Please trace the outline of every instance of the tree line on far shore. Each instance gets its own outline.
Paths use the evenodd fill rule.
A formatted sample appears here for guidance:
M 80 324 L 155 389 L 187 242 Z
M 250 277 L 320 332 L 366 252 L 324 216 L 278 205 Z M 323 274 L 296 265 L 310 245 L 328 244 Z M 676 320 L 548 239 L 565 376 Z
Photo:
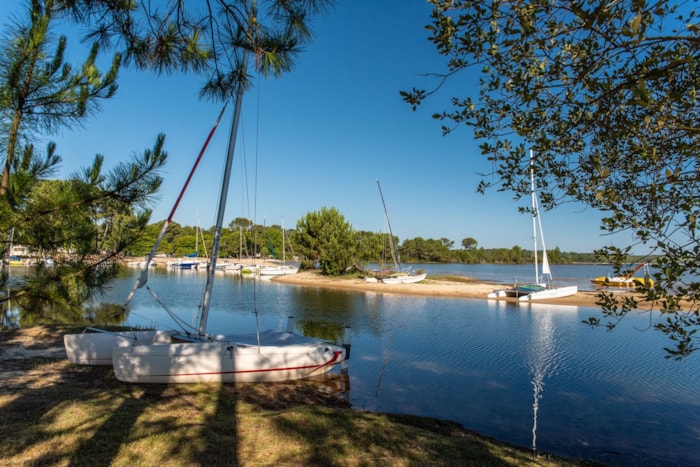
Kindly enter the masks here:
M 354 230 L 337 209 L 324 207 L 319 211 L 308 213 L 297 222 L 296 228 L 286 229 L 279 225 L 263 226 L 245 218 L 235 218 L 222 233 L 219 256 L 226 258 L 247 258 L 254 257 L 301 262 L 306 266 L 320 266 L 323 271 L 330 274 L 342 274 L 355 265 L 363 267 L 370 263 L 393 264 L 392 241 L 395 246 L 396 260 L 405 263 L 506 263 L 513 264 L 530 263 L 534 261 L 534 252 L 516 245 L 509 248 L 484 248 L 479 246 L 477 240 L 466 236 L 459 245 L 446 238 L 435 239 L 418 237 L 404 240 L 400 244 L 398 237 L 389 238 L 389 234 L 385 233 Z M 158 254 L 179 257 L 196 253 L 203 257 L 210 255 L 214 234 L 214 228 L 202 229 L 196 226 L 182 225 L 172 222 L 158 249 Z M 547 251 L 549 261 L 554 264 L 601 262 L 605 260 L 593 252 L 564 252 L 556 247 Z M 147 226 L 142 237 L 125 251 L 128 256 L 145 256 L 150 252 L 163 225 L 162 221 Z M 634 262 L 635 258 L 630 257 L 629 261 Z

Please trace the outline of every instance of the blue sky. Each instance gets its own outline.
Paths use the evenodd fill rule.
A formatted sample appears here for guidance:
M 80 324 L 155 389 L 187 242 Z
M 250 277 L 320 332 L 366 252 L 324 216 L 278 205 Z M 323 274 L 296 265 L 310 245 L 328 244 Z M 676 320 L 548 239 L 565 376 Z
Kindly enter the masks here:
M 450 92 L 442 92 L 415 113 L 401 99 L 398 91 L 431 86 L 424 74 L 442 71 L 443 60 L 428 40 L 424 26 L 429 23 L 430 6 L 422 0 L 338 0 L 336 8 L 313 23 L 314 41 L 298 59 L 296 69 L 278 79 L 261 78 L 258 86 L 245 95 L 234 170 L 225 220 L 243 216 L 265 225 L 282 224 L 291 229 L 305 213 L 335 206 L 357 230 L 388 231 L 376 182 L 379 178 L 394 233 L 401 241 L 415 237 L 451 239 L 458 247 L 464 237 L 472 237 L 484 248 L 519 246 L 532 249 L 532 217 L 518 212 L 518 205 L 529 203 L 529 198 L 515 202 L 510 194 L 490 191 L 485 195 L 475 193 L 481 175 L 491 169 L 467 128 L 443 138 L 439 122 L 430 118 L 434 112 L 449 108 Z M 199 101 L 200 78 L 182 76 L 153 76 L 145 72 L 121 71 L 118 92 L 86 126 L 51 137 L 63 158 L 63 176 L 89 164 L 97 153 L 104 155 L 107 168 L 153 145 L 157 134 L 165 133 L 169 158 L 159 199 L 154 202 L 152 221 L 165 220 L 222 105 Z M 232 109 L 230 105 L 173 220 L 185 225 L 213 226 Z M 600 215 L 585 207 L 567 204 L 542 214 L 547 247 L 580 252 L 590 251 L 612 242 L 620 245 L 629 240 L 628 236 L 602 237 L 599 228 Z M 455 78 L 446 91 L 476 92 L 467 75 Z M 4 28 L 10 11 L 20 10 L 15 2 L 1 2 L 0 15 Z M 78 39 L 69 39 L 68 50 L 80 57 Z

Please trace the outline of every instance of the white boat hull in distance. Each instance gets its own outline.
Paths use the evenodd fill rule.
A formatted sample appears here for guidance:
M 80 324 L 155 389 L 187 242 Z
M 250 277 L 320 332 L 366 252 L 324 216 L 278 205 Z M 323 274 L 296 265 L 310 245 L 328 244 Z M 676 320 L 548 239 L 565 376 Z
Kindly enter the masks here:
M 487 298 L 491 299 L 502 298 L 506 297 L 506 291 L 505 289 L 501 289 L 499 290 L 495 290 L 487 295 Z
M 578 286 L 567 286 L 565 287 L 548 288 L 541 291 L 534 292 L 527 295 L 522 296 L 518 297 L 518 301 L 526 301 L 541 300 L 558 298 L 570 296 L 577 294 L 578 290 Z
M 427 274 L 423 273 L 424 274 L 412 275 L 407 274 L 405 275 L 400 275 L 382 278 L 381 281 L 386 284 L 404 284 L 415 283 L 420 282 L 426 278 Z
M 258 270 L 260 275 L 266 275 L 275 276 L 295 274 L 299 272 L 299 267 L 285 266 L 275 266 L 271 267 L 262 267 Z
M 177 343 L 160 345 L 143 345 L 131 347 L 115 347 L 111 356 L 116 378 L 122 381 L 140 383 L 210 383 L 271 382 L 294 380 L 325 373 L 345 360 L 347 351 L 344 347 L 325 343 L 319 340 L 280 331 L 270 331 L 261 336 L 261 346 L 256 345 L 254 337 L 243 339 Z
M 171 333 L 166 331 L 152 331 L 93 332 L 88 332 L 77 334 L 64 334 L 64 345 L 68 359 L 72 364 L 89 365 L 112 365 L 112 348 L 136 345 L 163 344 L 171 343 Z

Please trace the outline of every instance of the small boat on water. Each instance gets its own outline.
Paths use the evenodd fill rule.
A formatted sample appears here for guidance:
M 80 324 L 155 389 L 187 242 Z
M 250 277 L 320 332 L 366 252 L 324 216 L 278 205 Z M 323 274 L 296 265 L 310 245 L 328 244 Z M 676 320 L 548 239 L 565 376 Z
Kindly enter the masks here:
M 242 263 L 226 263 L 221 265 L 220 269 L 221 269 L 226 272 L 226 271 L 231 272 L 240 272 L 244 266 Z M 219 265 L 217 265 L 218 269 Z
M 146 267 L 146 265 L 147 261 L 143 260 L 144 261 L 131 261 L 127 262 L 127 266 L 130 267 Z M 156 267 L 156 263 L 154 262 L 150 262 L 148 267 Z
M 178 260 L 172 261 L 167 263 L 168 268 L 189 270 L 198 268 L 201 263 L 199 260 Z
M 650 276 L 648 265 L 647 263 L 640 263 L 633 269 L 629 273 L 622 276 L 600 276 L 590 280 L 592 284 L 608 287 L 624 288 L 645 286 L 652 287 L 654 283 Z M 633 273 L 644 267 L 644 277 L 633 277 Z
M 16 256 L 9 256 L 6 260 L 7 264 L 10 266 L 23 266 L 25 265 L 25 261 L 21 258 Z

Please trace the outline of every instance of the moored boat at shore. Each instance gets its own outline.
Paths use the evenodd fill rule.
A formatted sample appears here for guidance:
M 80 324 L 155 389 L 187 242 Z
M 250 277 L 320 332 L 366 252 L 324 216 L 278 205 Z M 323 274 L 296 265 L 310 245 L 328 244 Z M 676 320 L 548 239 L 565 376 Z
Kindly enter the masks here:
M 626 288 L 633 287 L 640 287 L 644 286 L 648 287 L 652 287 L 654 283 L 653 279 L 651 279 L 647 263 L 640 263 L 633 269 L 629 273 L 622 276 L 600 276 L 590 280 L 592 284 L 608 287 Z M 633 274 L 641 268 L 644 268 L 645 273 L 644 277 L 633 277 Z
M 382 283 L 389 284 L 407 284 L 421 282 L 426 278 L 427 274 L 425 273 L 414 274 L 407 272 L 398 272 L 390 274 L 379 279 Z
M 530 154 L 530 172 L 533 227 L 534 251 L 535 281 L 531 284 L 515 285 L 512 287 L 495 290 L 488 294 L 487 298 L 492 299 L 496 299 L 508 297 L 516 298 L 520 301 L 550 299 L 570 296 L 578 293 L 578 286 L 570 286 L 560 287 L 554 286 L 546 248 L 539 210 L 539 206 L 535 188 L 533 160 L 533 152 L 531 149 Z M 540 275 L 538 260 L 538 231 L 541 243 L 542 251 L 542 270 Z

